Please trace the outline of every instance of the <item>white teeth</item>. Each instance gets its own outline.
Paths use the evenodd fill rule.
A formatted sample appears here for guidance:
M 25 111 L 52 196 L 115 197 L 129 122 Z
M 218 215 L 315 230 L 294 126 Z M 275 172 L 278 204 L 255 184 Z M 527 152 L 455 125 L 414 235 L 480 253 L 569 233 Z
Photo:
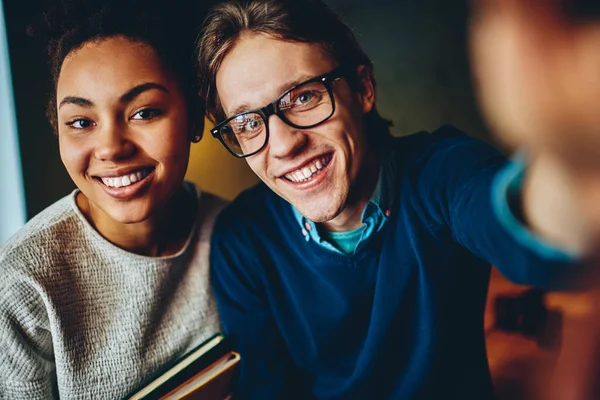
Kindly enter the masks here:
M 310 165 L 294 171 L 285 175 L 286 178 L 291 181 L 296 183 L 309 181 L 309 180 L 329 163 L 330 159 L 327 155 L 315 161 Z
M 149 174 L 144 171 L 139 171 L 134 173 L 120 177 L 110 178 L 101 178 L 102 182 L 107 186 L 117 188 L 124 187 L 128 186 L 145 178 Z

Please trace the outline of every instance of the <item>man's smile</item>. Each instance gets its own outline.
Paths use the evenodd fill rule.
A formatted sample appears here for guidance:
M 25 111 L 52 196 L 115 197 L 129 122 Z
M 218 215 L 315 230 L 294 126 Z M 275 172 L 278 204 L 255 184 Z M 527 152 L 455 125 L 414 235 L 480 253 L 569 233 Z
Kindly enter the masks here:
M 314 158 L 301 166 L 285 174 L 283 178 L 291 182 L 296 183 L 302 183 L 307 182 L 313 179 L 323 171 L 329 164 L 333 156 L 332 152 L 327 154 Z

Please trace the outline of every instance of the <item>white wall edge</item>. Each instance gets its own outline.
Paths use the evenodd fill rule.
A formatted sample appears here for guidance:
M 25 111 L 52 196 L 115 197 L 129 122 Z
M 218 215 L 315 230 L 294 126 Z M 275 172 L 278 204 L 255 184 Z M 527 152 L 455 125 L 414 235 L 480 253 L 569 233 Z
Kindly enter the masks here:
M 4 243 L 12 235 L 23 226 L 26 220 L 26 212 L 25 199 L 17 125 L 12 85 L 8 46 L 3 4 L 0 0 L 0 244 Z

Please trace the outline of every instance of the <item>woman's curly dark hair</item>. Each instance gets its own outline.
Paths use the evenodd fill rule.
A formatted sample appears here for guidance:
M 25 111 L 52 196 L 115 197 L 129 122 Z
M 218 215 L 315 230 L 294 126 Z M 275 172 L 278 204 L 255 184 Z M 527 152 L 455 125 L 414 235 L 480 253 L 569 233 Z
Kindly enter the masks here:
M 46 113 L 55 133 L 57 133 L 56 88 L 63 61 L 68 54 L 89 42 L 116 36 L 120 36 L 149 45 L 156 51 L 161 60 L 177 78 L 185 94 L 189 113 L 198 124 L 203 124 L 204 112 L 204 105 L 199 98 L 193 51 L 199 28 L 209 6 L 208 1 L 195 0 L 54 0 L 43 15 L 43 20 L 30 27 L 30 33 L 45 40 L 50 65 L 53 87 Z

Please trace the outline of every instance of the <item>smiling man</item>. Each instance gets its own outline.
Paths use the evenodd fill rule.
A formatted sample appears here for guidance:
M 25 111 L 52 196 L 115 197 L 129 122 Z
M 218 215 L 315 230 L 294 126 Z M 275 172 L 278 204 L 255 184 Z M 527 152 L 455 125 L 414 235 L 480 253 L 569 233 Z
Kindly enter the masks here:
M 546 227 L 557 218 L 544 207 L 545 183 L 533 167 L 524 180 L 523 163 L 506 164 L 500 153 L 450 127 L 400 138 L 391 138 L 387 122 L 376 112 L 373 67 L 350 31 L 326 5 L 316 0 L 271 0 L 263 1 L 226 2 L 216 7 L 208 17 L 199 47 L 200 76 L 209 114 L 217 123 L 211 132 L 234 156 L 243 157 L 264 183 L 244 192 L 217 220 L 211 249 L 212 279 L 225 329 L 243 359 L 238 391 L 240 398 L 269 399 L 299 398 L 344 399 L 452 398 L 481 399 L 493 397 L 486 357 L 483 330 L 483 313 L 491 262 L 517 282 L 560 288 L 585 271 L 585 264 L 574 262 L 582 251 L 578 243 L 546 242 Z M 560 194 L 556 200 L 571 214 L 577 213 Z M 532 208 L 538 212 L 532 217 L 526 212 Z

